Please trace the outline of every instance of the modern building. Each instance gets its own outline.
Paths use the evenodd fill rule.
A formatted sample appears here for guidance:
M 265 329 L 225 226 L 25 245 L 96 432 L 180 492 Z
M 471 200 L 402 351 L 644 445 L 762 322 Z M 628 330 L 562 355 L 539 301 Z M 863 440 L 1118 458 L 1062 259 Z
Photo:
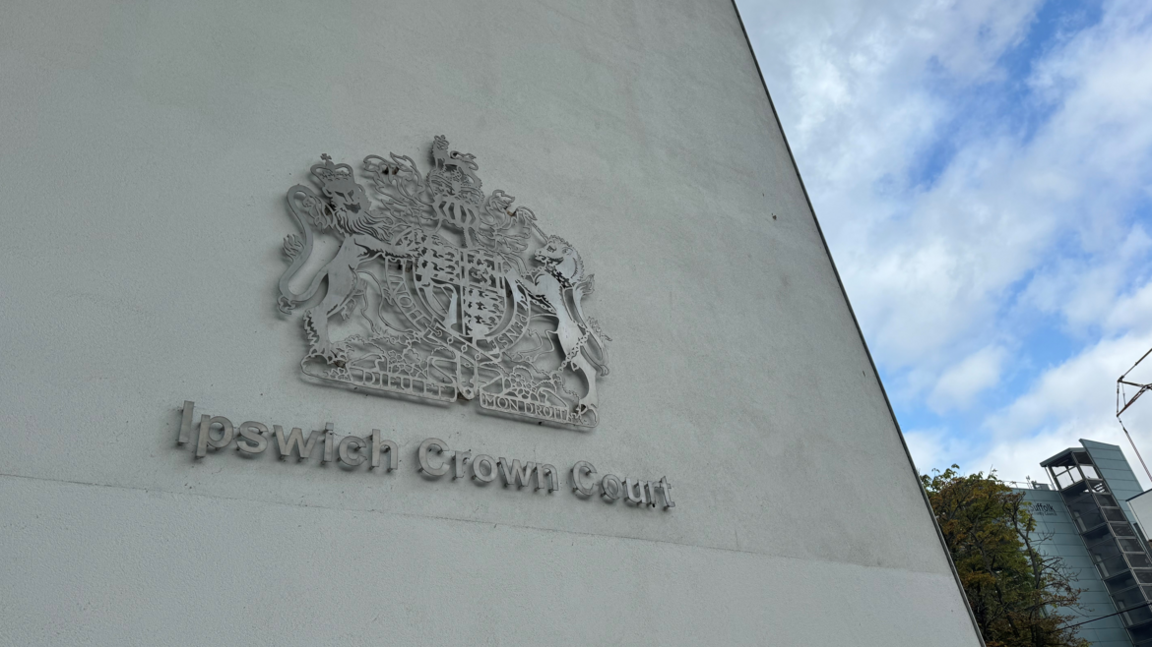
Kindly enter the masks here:
M 1128 500 L 1141 496 L 1141 487 L 1118 446 L 1081 439 L 1081 446 L 1066 449 L 1040 463 L 1051 480 L 1051 484 L 1035 483 L 1023 490 L 1037 522 L 1036 535 L 1045 539 L 1038 547 L 1045 554 L 1059 556 L 1076 580 L 1075 586 L 1084 590 L 1081 609 L 1061 609 L 1084 624 L 1079 629 L 1079 635 L 1098 647 L 1145 646 L 1152 644 L 1152 565 L 1147 540 Z
M 1152 526 L 1152 490 L 1149 490 L 1128 499 L 1127 503 L 1136 527 L 1138 531 L 1141 531 L 1141 537 L 1147 541 L 1147 531 L 1143 530 Z
M 731 0 L 276 0 L 9 0 L 0 14 L 0 349 L 0 645 L 277 645 L 708 645 L 977 647 L 980 639 Z

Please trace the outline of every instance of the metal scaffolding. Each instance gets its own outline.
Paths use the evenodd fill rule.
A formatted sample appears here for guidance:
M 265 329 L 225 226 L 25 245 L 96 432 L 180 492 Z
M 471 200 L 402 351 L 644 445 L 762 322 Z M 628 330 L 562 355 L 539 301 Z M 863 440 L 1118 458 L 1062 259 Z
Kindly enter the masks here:
M 1129 432 L 1124 425 L 1121 416 L 1127 410 L 1146 392 L 1152 389 L 1152 383 L 1138 383 L 1128 379 L 1129 374 L 1147 358 L 1152 354 L 1152 349 L 1150 349 L 1122 375 L 1117 379 L 1116 392 L 1116 417 L 1122 428 L 1143 468 L 1152 482 L 1152 474 L 1138 450 Z M 1127 396 L 1128 388 L 1136 388 L 1135 392 L 1131 397 Z

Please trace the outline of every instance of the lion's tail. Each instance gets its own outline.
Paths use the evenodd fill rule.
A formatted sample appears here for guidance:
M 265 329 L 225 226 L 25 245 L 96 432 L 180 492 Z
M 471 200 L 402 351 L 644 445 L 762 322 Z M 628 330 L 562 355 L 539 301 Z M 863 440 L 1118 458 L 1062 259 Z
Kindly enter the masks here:
M 321 199 L 310 189 L 302 185 L 295 185 L 288 192 L 286 197 L 289 210 L 304 235 L 304 242 L 300 242 L 298 237 L 294 235 L 287 237 L 285 243 L 285 252 L 291 260 L 291 264 L 280 278 L 278 306 L 280 311 L 286 314 L 299 304 L 308 300 L 315 294 L 323 277 L 323 273 L 319 273 L 303 293 L 295 293 L 290 286 L 291 280 L 307 262 L 313 248 L 314 234 L 312 227 L 313 214 L 308 211 L 322 208 Z

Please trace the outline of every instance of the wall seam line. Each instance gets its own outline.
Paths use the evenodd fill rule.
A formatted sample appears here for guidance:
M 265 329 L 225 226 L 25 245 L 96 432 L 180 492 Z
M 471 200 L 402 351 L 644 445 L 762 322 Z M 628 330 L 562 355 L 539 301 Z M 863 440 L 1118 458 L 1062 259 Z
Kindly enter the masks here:
M 568 530 L 529 525 L 442 515 L 425 514 L 369 508 L 355 508 L 318 505 L 298 502 L 274 501 L 189 491 L 176 491 L 160 488 L 151 488 L 24 475 L 0 472 L 0 481 L 4 478 L 82 487 L 105 488 L 135 493 L 154 494 L 176 497 L 191 497 L 210 500 L 261 504 L 348 513 L 389 515 L 413 519 L 426 519 L 545 532 L 594 538 L 608 538 L 653 544 L 664 545 L 794 561 L 843 565 L 865 569 L 879 568 L 931 576 L 941 576 L 937 572 L 895 567 L 877 567 L 859 563 L 793 556 L 720 546 L 696 544 L 666 540 L 615 534 L 601 534 L 575 530 Z

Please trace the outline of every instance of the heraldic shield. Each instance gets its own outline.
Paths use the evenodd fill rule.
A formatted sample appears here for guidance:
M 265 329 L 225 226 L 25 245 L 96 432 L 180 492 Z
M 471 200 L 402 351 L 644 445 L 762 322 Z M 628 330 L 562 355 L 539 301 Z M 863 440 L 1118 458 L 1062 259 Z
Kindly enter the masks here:
M 432 146 L 430 171 L 423 175 L 411 158 L 392 154 L 387 158 L 371 155 L 363 160 L 360 185 L 350 164 L 336 164 L 325 154 L 311 169 L 313 186 L 295 185 L 287 193 L 288 210 L 301 231 L 284 239 L 284 252 L 291 263 L 279 281 L 279 309 L 286 315 L 301 306 L 308 349 L 300 365 L 304 374 L 315 381 L 372 393 L 386 394 L 439 403 L 478 399 L 482 409 L 522 418 L 583 427 L 598 425 L 597 378 L 607 374 L 607 337 L 583 310 L 583 299 L 594 290 L 593 276 L 586 273 L 580 253 L 562 238 L 544 234 L 530 209 L 513 206 L 514 198 L 499 190 L 484 193 L 474 155 L 449 150 L 446 138 L 437 135 Z

